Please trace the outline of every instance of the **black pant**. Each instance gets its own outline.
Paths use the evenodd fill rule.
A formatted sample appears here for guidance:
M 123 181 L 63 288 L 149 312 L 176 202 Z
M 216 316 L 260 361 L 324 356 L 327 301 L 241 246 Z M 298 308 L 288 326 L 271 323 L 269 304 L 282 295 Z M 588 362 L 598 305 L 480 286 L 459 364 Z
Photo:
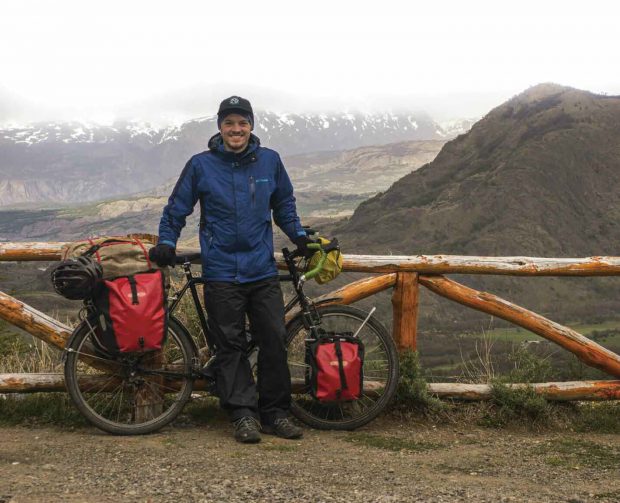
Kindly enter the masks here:
M 276 418 L 286 417 L 291 401 L 291 388 L 285 343 L 286 336 L 283 299 L 278 277 L 250 283 L 205 282 L 205 307 L 208 315 L 210 332 L 217 346 L 216 384 L 221 407 L 229 411 L 233 421 L 247 415 L 259 418 L 263 424 L 272 424 Z M 246 313 L 250 323 L 250 331 L 259 348 L 258 361 L 258 386 L 255 385 L 250 365 L 246 355 L 248 340 L 245 329 Z

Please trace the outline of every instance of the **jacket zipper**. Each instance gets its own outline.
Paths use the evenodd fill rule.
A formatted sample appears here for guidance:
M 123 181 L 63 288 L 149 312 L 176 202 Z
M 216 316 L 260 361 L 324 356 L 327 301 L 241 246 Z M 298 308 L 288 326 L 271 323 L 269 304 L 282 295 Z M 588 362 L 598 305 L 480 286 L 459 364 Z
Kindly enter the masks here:
M 256 186 L 254 176 L 250 176 L 249 181 L 250 179 L 250 185 L 251 203 L 252 207 L 255 207 L 255 198 Z
M 235 183 L 235 169 L 239 164 L 236 162 L 232 162 L 232 168 L 233 168 L 231 172 L 233 185 L 233 192 L 235 212 L 235 217 L 236 239 L 236 243 L 240 242 L 239 241 L 239 230 L 237 210 L 236 188 Z M 238 257 L 235 251 L 235 269 L 236 267 L 235 281 L 238 282 L 239 280 L 239 274 Z

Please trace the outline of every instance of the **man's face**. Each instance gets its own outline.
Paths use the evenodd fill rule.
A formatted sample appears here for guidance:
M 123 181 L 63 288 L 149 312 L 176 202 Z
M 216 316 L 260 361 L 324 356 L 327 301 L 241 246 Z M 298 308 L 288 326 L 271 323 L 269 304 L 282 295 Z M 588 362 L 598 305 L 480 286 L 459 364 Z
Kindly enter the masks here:
M 221 123 L 220 131 L 224 144 L 225 150 L 237 153 L 242 152 L 247 146 L 250 140 L 251 126 L 250 122 L 244 116 L 233 113 L 225 117 Z

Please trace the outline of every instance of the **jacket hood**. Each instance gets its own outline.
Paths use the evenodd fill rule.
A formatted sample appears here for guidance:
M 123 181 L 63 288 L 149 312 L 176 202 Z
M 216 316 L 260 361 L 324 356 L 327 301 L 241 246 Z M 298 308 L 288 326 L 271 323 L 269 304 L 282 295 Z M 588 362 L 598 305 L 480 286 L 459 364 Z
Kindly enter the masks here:
M 209 140 L 208 145 L 208 149 L 212 152 L 217 153 L 237 155 L 242 157 L 251 152 L 254 152 L 260 145 L 260 140 L 257 136 L 252 133 L 250 134 L 250 138 L 248 146 L 244 152 L 237 154 L 224 150 L 223 140 L 221 135 L 222 134 L 218 132 L 213 136 Z

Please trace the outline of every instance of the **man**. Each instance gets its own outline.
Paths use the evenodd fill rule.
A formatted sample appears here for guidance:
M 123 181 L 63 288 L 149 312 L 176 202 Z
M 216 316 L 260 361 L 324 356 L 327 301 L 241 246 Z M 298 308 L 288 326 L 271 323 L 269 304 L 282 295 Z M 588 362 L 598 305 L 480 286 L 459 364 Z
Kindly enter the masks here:
M 151 251 L 151 258 L 160 265 L 174 264 L 176 244 L 187 217 L 199 200 L 201 211 L 199 235 L 200 239 L 206 310 L 208 314 L 210 331 L 217 347 L 216 386 L 221 406 L 229 412 L 234 425 L 234 437 L 241 442 L 252 443 L 260 441 L 260 430 L 286 438 L 301 438 L 302 430 L 291 423 L 287 417 L 291 399 L 290 376 L 285 345 L 284 306 L 273 251 L 272 218 L 304 255 L 311 255 L 306 246 L 310 241 L 302 227 L 296 209 L 293 187 L 277 152 L 261 146 L 258 138 L 253 134 L 254 116 L 250 101 L 233 95 L 220 103 L 217 121 L 219 132 L 209 140 L 208 151 L 193 156 L 186 165 L 164 209 L 159 228 L 159 243 Z M 246 356 L 247 339 L 245 332 L 246 313 L 249 319 L 252 333 L 259 346 L 258 367 L 258 386 L 254 382 L 251 368 Z

